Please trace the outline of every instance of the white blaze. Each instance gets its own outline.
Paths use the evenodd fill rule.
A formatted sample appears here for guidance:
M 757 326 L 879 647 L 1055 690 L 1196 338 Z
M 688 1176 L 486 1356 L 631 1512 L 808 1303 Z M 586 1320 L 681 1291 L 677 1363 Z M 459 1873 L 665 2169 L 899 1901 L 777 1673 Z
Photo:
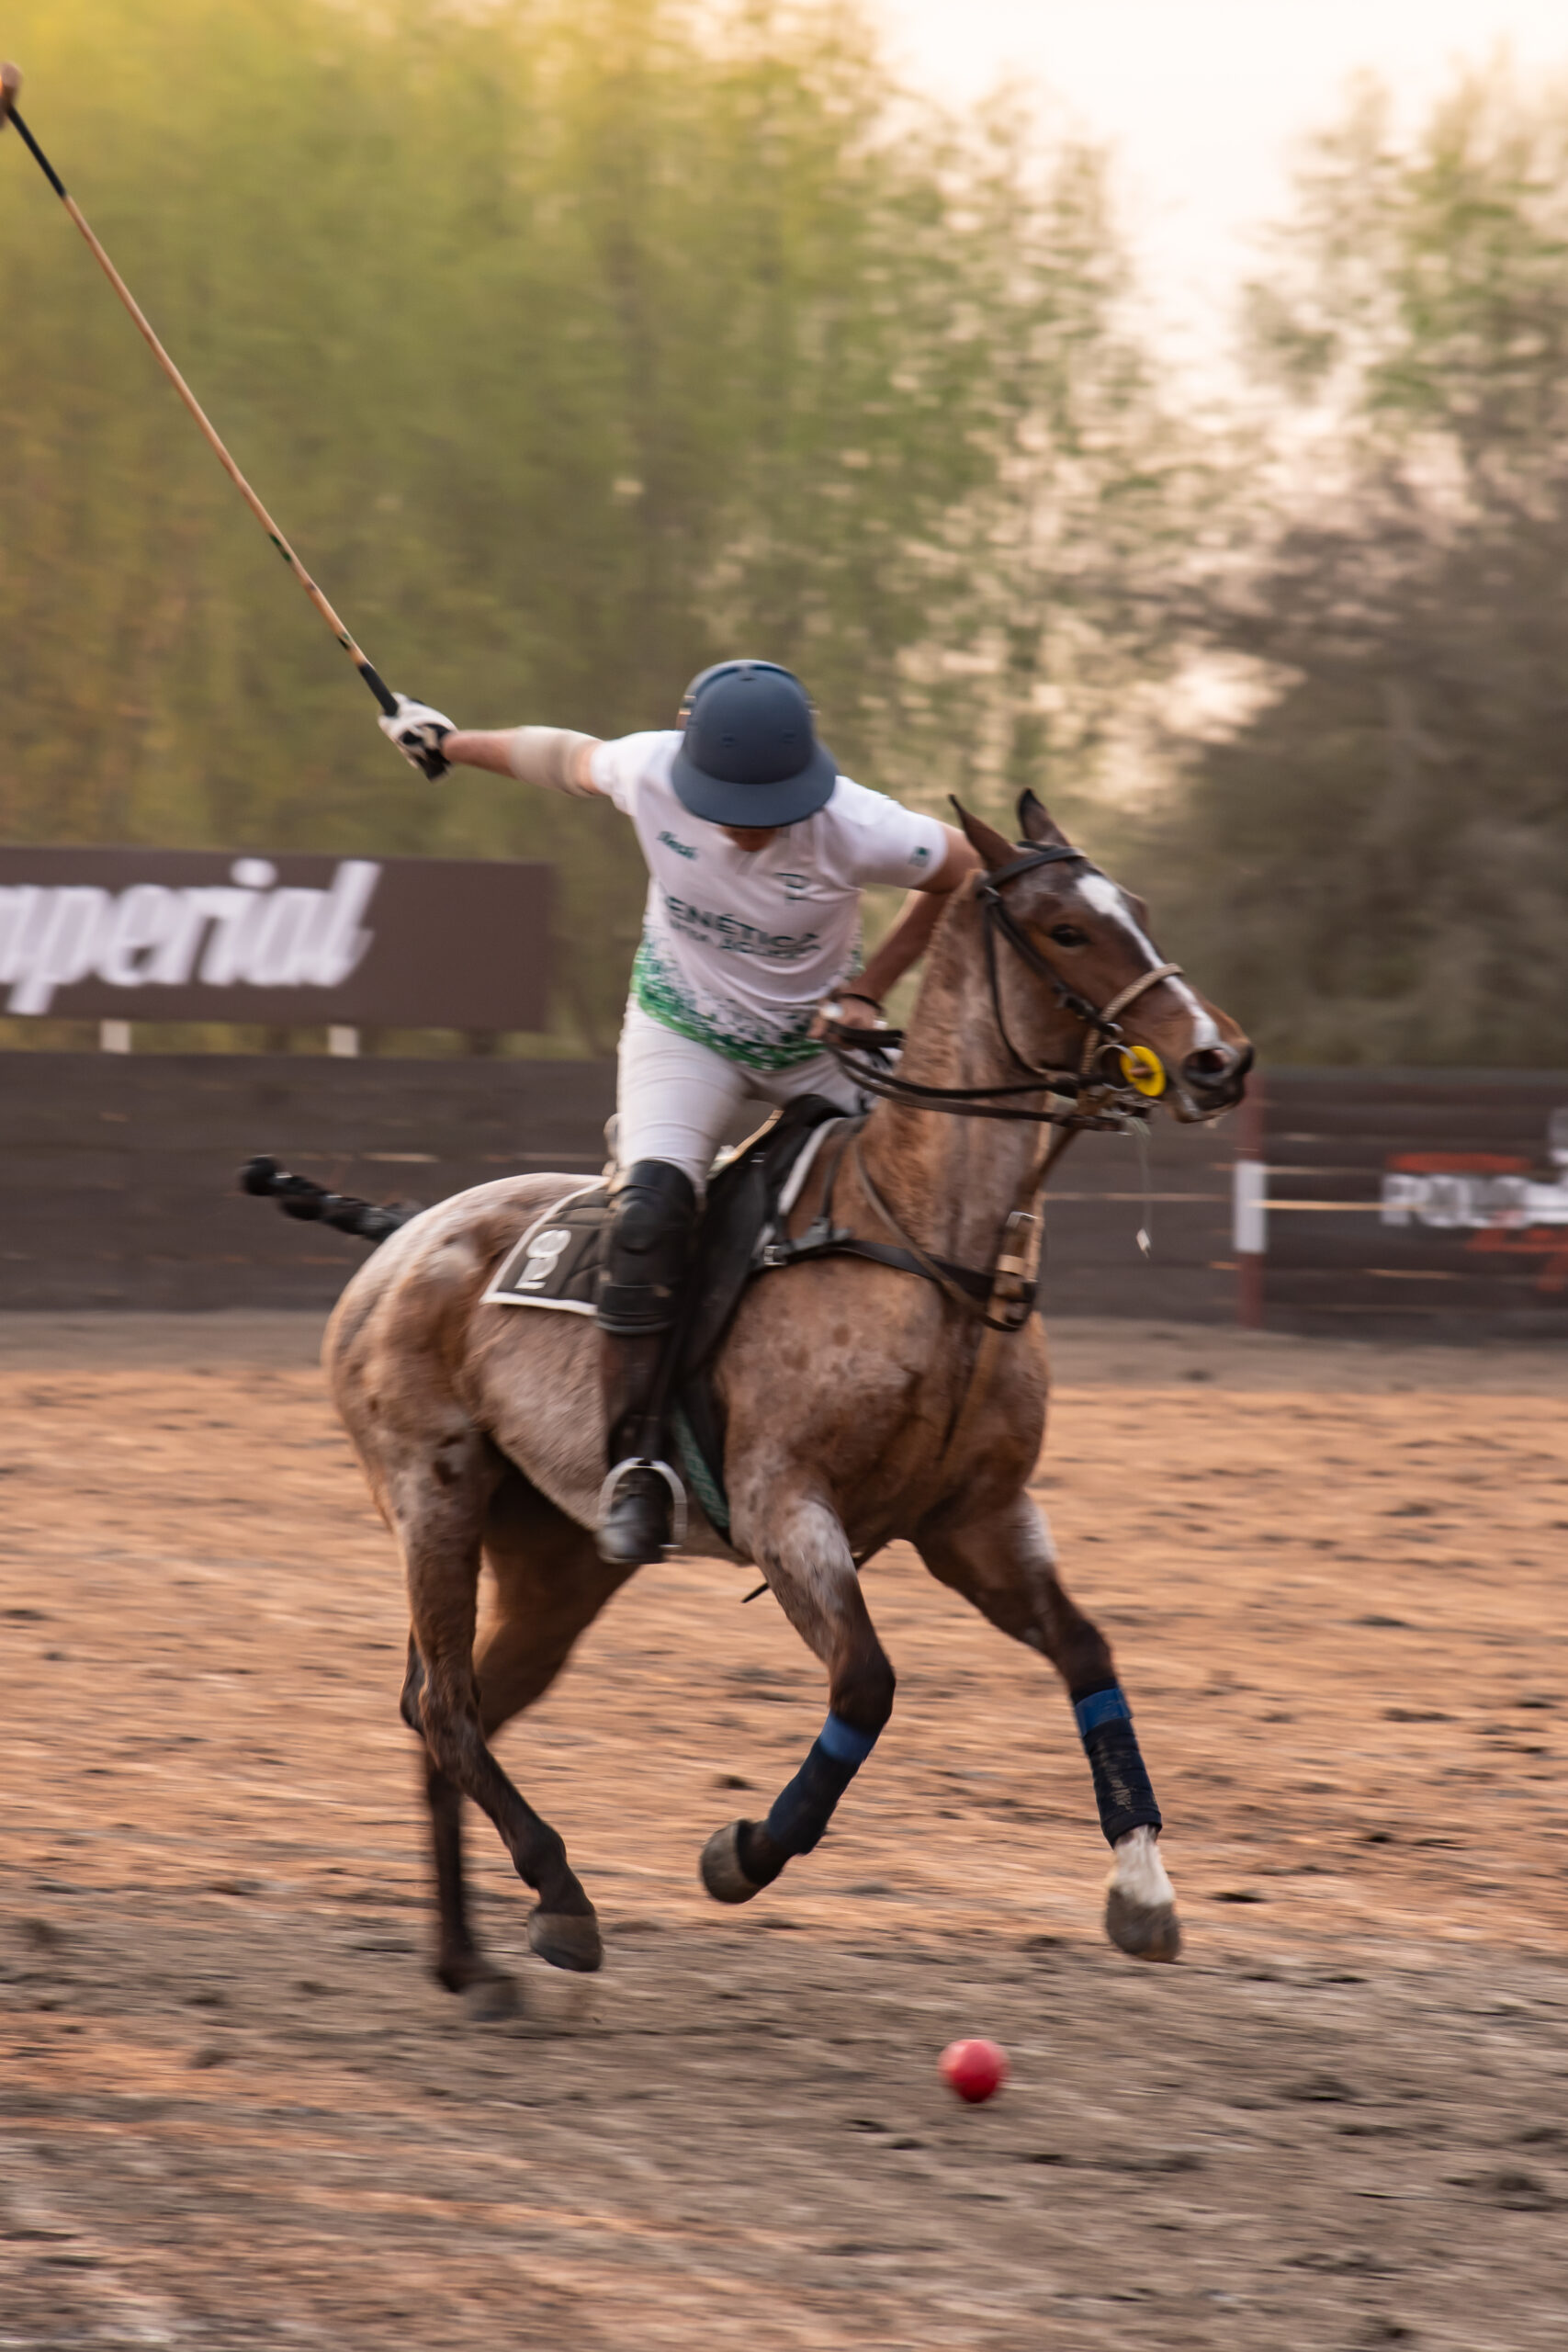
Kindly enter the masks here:
M 1077 886 L 1080 894 L 1096 911 L 1118 925 L 1146 958 L 1150 969 L 1164 960 L 1130 912 L 1118 887 L 1107 876 L 1093 874 L 1083 876 Z M 1201 1003 L 1194 990 L 1179 975 L 1172 975 L 1165 983 L 1186 1003 L 1193 1027 L 1192 1051 L 1207 1050 L 1223 1043 L 1218 1026 Z

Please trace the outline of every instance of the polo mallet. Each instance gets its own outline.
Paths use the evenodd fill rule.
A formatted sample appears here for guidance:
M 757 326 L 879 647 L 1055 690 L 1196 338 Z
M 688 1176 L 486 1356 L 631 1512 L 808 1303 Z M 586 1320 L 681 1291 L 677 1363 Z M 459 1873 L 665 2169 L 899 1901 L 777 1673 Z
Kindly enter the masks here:
M 339 644 L 347 651 L 385 715 L 396 716 L 397 700 L 310 575 L 241 471 L 80 209 L 68 192 L 16 107 L 16 99 L 23 77 L 15 63 L 0 64 L 0 132 L 10 120 L 78 230 L 218 459 Z

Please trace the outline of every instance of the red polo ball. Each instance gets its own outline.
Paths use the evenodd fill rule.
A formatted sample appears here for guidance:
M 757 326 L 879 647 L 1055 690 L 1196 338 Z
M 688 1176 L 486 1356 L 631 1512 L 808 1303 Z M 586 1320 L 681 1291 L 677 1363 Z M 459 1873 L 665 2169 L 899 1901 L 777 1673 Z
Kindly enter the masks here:
M 940 2071 L 945 2082 L 965 2103 L 979 2104 L 988 2099 L 1004 2085 L 1010 2069 L 1005 2052 L 995 2042 L 982 2039 L 958 2041 L 946 2047 L 940 2059 Z

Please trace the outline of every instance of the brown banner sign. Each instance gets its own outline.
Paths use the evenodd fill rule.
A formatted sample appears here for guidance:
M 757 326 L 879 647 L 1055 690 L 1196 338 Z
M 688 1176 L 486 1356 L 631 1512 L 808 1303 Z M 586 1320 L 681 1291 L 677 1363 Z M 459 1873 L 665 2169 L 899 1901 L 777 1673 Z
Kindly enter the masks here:
M 127 849 L 0 848 L 0 1012 L 14 1016 L 474 1029 L 541 1029 L 547 1023 L 553 868 L 538 863 L 220 854 Z

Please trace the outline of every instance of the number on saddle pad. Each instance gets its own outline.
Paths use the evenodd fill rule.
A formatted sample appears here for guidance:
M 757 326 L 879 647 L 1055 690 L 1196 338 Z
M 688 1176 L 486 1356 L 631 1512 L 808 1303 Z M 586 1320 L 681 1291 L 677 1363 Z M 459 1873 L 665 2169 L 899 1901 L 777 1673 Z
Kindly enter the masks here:
M 608 1193 L 597 1181 L 551 1205 L 514 1245 L 484 1295 L 484 1303 L 517 1306 L 533 1306 L 590 1316 L 595 1313 L 608 1215 Z
M 516 1278 L 515 1288 L 520 1292 L 535 1292 L 543 1288 L 561 1255 L 573 1238 L 570 1230 L 564 1227 L 553 1227 L 534 1237 L 529 1243 L 529 1253 L 521 1274 Z

